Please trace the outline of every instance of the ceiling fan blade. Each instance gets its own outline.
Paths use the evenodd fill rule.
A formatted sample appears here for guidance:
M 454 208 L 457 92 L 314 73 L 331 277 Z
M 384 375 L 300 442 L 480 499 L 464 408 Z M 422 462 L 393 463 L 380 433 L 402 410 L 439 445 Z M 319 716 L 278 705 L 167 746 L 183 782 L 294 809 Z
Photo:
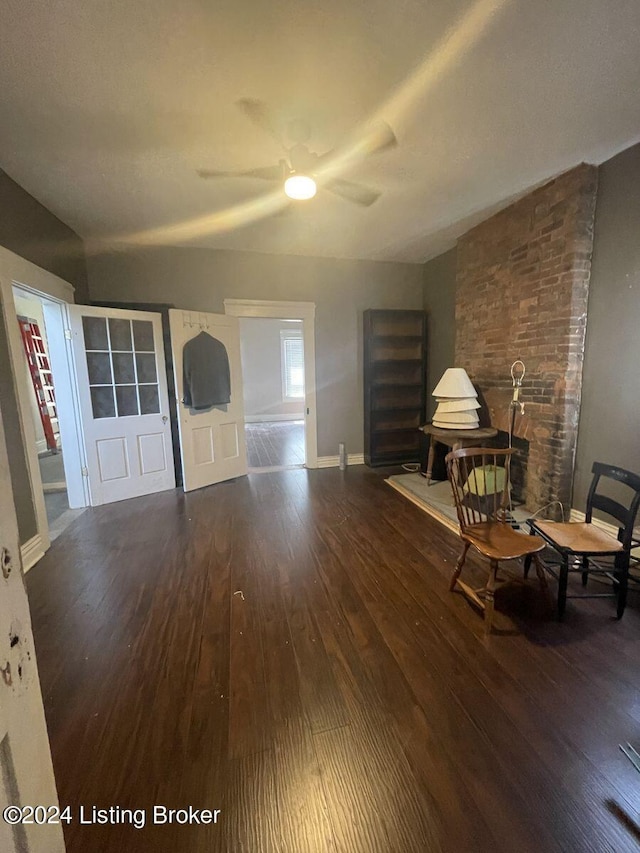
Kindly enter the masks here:
M 368 131 L 362 139 L 356 142 L 356 148 L 367 156 L 377 154 L 389 150 L 398 146 L 398 141 L 393 131 L 389 125 L 382 121 L 373 125 Z M 324 163 L 331 162 L 333 158 L 340 156 L 342 148 L 338 147 L 329 150 L 317 157 L 320 164 Z
M 285 217 L 289 216 L 293 213 L 294 209 L 294 204 L 286 204 L 285 206 L 281 207 L 271 214 L 269 214 L 273 217 Z
M 197 172 L 198 176 L 205 179 L 213 178 L 226 177 L 230 177 L 235 176 L 238 174 L 233 172 L 216 170 L 204 169 L 198 169 Z
M 265 180 L 278 181 L 283 180 L 283 166 L 279 164 L 273 166 L 259 167 L 254 169 L 246 170 L 240 173 L 240 176 L 257 178 Z
M 369 154 L 376 154 L 394 148 L 398 146 L 398 141 L 391 127 L 385 121 L 380 121 L 375 124 L 367 134 L 364 141 L 365 150 Z
M 381 193 L 359 184 L 354 183 L 340 179 L 334 179 L 322 185 L 324 189 L 326 189 L 343 198 L 364 207 L 371 206 L 380 197 Z
M 285 148 L 283 140 L 276 128 L 276 123 L 273 113 L 266 103 L 258 99 L 242 98 L 235 103 L 238 107 L 253 124 L 273 137 L 283 149 Z
M 283 166 L 279 165 L 260 167 L 253 169 L 241 171 L 225 171 L 201 169 L 196 172 L 202 178 L 246 177 L 257 178 L 265 180 L 278 181 L 283 179 Z

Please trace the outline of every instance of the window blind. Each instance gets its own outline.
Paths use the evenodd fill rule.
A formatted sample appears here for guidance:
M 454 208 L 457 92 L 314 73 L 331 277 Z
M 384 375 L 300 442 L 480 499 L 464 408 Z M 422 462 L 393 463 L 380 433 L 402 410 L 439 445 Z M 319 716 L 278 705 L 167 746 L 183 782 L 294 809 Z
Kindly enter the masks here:
M 286 399 L 300 399 L 304 397 L 304 366 L 303 341 L 301 336 L 289 334 L 282 335 L 283 390 L 283 394 Z

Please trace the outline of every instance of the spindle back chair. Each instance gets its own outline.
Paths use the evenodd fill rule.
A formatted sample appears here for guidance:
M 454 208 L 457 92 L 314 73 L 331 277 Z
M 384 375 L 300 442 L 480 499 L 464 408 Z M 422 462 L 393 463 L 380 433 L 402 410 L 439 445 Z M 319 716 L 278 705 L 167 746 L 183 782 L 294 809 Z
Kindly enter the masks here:
M 485 633 L 490 634 L 494 612 L 494 598 L 500 561 L 520 559 L 529 556 L 533 559 L 541 586 L 547 593 L 547 581 L 537 553 L 546 546 L 543 540 L 514 530 L 511 525 L 508 512 L 510 488 L 510 461 L 514 451 L 510 449 L 478 448 L 466 448 L 453 451 L 446 456 L 447 472 L 453 493 L 463 546 L 450 582 L 450 590 L 460 589 L 470 600 L 484 611 Z M 490 561 L 490 570 L 486 585 L 480 588 L 473 588 L 459 579 L 468 551 L 471 546 Z

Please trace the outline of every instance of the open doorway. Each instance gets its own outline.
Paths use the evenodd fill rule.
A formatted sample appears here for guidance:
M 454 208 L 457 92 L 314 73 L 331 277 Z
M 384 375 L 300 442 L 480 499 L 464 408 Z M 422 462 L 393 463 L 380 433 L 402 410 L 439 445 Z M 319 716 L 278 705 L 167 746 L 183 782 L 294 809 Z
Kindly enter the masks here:
M 304 422 L 304 467 L 313 469 L 318 467 L 318 443 L 317 432 L 315 341 L 315 302 L 297 302 L 224 298 L 225 314 L 241 319 L 256 318 L 283 320 L 300 320 L 302 329 L 304 382 L 303 418 Z M 261 471 L 269 470 L 262 467 Z
M 256 473 L 282 469 L 304 467 L 306 461 L 305 450 L 305 386 L 304 333 L 302 320 L 259 318 L 240 318 L 240 330 L 246 439 L 249 471 Z
M 70 469 L 79 468 L 80 460 L 64 458 L 78 453 L 74 441 L 65 440 L 64 432 L 61 428 L 59 406 L 68 404 L 62 391 L 62 383 L 56 384 L 55 362 L 57 350 L 64 350 L 64 333 L 59 315 L 61 310 L 60 302 L 14 285 L 13 294 L 27 370 L 23 374 L 28 385 L 31 418 L 50 539 L 52 541 L 86 508 L 84 494 L 77 495 L 78 488 L 68 482 Z

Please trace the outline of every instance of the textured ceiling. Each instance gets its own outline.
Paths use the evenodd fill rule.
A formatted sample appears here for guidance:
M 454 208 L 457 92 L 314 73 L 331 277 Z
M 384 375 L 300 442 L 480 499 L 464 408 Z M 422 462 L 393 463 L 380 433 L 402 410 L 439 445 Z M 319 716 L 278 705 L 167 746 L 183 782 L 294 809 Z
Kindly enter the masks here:
M 0 0 L 0 167 L 92 245 L 97 241 L 169 242 L 254 251 L 421 262 L 452 245 L 456 236 L 505 201 L 582 160 L 598 163 L 640 138 L 640 3 L 636 0 L 394 0 L 268 0 L 55 0 Z M 243 97 L 262 98 L 273 106 L 283 129 L 291 118 L 303 117 L 312 124 L 311 148 L 323 152 L 348 138 L 355 143 L 371 118 L 384 118 L 394 127 L 400 147 L 364 161 L 356 153 L 335 165 L 342 176 L 384 192 L 371 208 L 360 208 L 324 192 L 283 216 L 264 216 L 282 203 L 280 193 L 258 179 L 201 180 L 196 168 L 235 170 L 276 163 L 282 153 L 275 141 L 248 122 L 233 103 Z

